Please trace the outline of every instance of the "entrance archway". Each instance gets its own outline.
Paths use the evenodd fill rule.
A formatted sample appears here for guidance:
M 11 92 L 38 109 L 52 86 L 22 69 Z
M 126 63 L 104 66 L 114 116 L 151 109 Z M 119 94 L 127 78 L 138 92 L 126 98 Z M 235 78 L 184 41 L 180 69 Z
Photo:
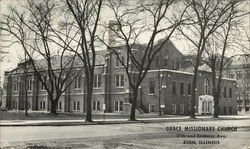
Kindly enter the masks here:
M 198 114 L 202 115 L 206 114 L 204 115 L 209 115 L 214 113 L 214 105 L 213 96 L 207 95 L 202 95 L 198 97 Z

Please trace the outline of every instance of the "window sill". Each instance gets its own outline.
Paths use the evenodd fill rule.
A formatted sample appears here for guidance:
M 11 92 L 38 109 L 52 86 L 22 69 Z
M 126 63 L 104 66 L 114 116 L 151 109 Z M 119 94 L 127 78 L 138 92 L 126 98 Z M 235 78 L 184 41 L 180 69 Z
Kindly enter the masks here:
M 147 95 L 152 96 L 156 94 L 154 94 L 150 93 Z
M 116 88 L 124 88 L 124 86 L 116 86 Z
M 76 88 L 73 90 L 80 90 L 80 88 Z
M 93 87 L 93 89 L 101 89 L 101 87 Z

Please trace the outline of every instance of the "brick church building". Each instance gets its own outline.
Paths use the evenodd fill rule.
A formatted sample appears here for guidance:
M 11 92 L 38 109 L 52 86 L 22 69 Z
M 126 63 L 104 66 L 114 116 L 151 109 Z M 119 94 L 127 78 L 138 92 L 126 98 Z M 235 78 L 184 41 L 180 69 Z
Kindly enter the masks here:
M 165 44 L 160 52 L 156 56 L 147 75 L 139 88 L 138 99 L 138 112 L 145 113 L 157 113 L 160 107 L 164 114 L 169 114 L 188 115 L 190 110 L 190 105 L 192 85 L 192 79 L 193 75 L 192 71 L 186 71 L 193 65 L 187 59 L 187 57 L 180 52 L 171 41 L 170 41 Z M 105 105 L 105 112 L 110 113 L 129 113 L 131 105 L 130 103 L 131 91 L 125 70 L 121 65 L 115 54 L 106 49 L 97 52 L 98 61 L 95 69 L 94 82 L 94 88 L 92 102 L 92 107 L 93 113 L 102 113 Z M 5 73 L 4 87 L 3 106 L 10 110 L 24 110 L 25 100 L 22 76 L 23 75 L 22 64 L 19 64 L 16 68 Z M 86 111 L 86 104 L 84 84 L 84 72 L 82 68 L 82 73 L 76 77 L 70 87 L 68 87 L 59 100 L 57 108 L 58 112 L 83 113 Z M 213 114 L 212 80 L 211 73 L 206 69 L 204 70 L 200 69 L 199 74 L 196 92 L 197 92 L 196 109 L 196 114 Z M 28 104 L 29 110 L 34 111 L 50 111 L 50 102 L 46 91 L 34 73 L 30 72 L 27 80 Z M 224 78 L 222 84 L 223 90 L 219 105 L 220 109 L 220 114 L 236 114 L 236 105 L 237 107 L 235 80 Z M 126 52 L 123 45 L 116 45 L 115 47 L 126 60 Z M 140 45 L 138 45 L 134 50 L 139 59 L 141 54 Z M 161 43 L 161 39 L 155 46 Z M 133 71 L 133 67 L 131 67 L 131 74 Z

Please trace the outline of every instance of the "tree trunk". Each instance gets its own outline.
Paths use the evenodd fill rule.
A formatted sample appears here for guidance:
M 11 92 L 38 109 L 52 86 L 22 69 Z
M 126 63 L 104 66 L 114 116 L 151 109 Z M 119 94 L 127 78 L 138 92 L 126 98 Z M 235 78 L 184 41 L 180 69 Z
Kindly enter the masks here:
M 198 66 L 195 66 L 193 79 L 192 84 L 193 88 L 192 88 L 191 103 L 191 107 L 190 116 L 191 118 L 195 118 L 195 110 L 197 91 L 196 85 L 197 79 L 198 70 Z
M 57 113 L 57 109 L 56 111 L 57 105 L 57 100 L 52 100 L 54 99 L 50 100 L 51 102 L 51 109 L 50 113 L 53 115 L 56 115 Z
M 213 116 L 214 118 L 218 118 L 219 116 L 219 111 L 220 113 L 218 104 L 219 102 L 219 98 L 218 94 L 215 94 L 214 97 L 214 112 Z
M 132 104 L 130 116 L 130 119 L 128 120 L 132 121 L 136 121 L 135 114 L 135 112 L 137 104 L 138 89 L 138 88 L 134 89 L 133 88 L 133 93 Z
M 87 85 L 87 96 L 86 94 L 87 97 L 86 102 L 87 100 L 86 105 L 87 103 L 86 110 L 86 117 L 85 121 L 88 122 L 92 122 L 92 110 L 91 105 L 92 97 L 93 89 L 90 84 L 88 87 Z

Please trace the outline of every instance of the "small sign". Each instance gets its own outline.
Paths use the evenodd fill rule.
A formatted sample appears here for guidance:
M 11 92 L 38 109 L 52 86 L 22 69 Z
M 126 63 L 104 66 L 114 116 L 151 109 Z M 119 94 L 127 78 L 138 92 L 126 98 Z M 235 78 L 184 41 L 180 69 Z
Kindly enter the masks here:
M 162 88 L 166 88 L 167 86 L 166 85 L 162 85 Z
M 165 105 L 160 105 L 161 108 L 165 108 Z
M 102 110 L 106 110 L 106 104 L 103 104 L 102 109 Z

